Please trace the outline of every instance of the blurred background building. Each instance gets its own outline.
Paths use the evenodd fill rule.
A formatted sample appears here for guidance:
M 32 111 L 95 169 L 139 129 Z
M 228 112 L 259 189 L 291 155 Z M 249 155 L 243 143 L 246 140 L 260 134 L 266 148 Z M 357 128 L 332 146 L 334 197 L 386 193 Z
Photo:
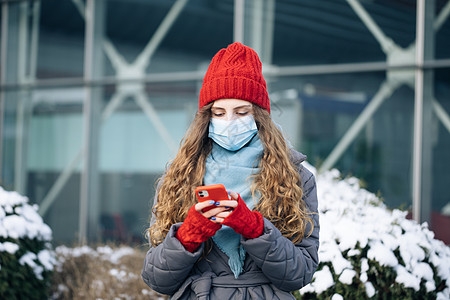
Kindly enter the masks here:
M 368 190 L 379 194 L 389 207 L 409 210 L 413 219 L 428 222 L 438 237 L 450 244 L 450 116 L 450 0 L 173 0 L 2 0 L 1 4 L 0 121 L 1 186 L 28 196 L 31 202 L 39 204 L 39 212 L 53 230 L 55 243 L 69 243 L 80 240 L 94 242 L 107 240 L 142 243 L 157 179 L 163 172 L 166 164 L 174 155 L 183 136 L 197 109 L 198 94 L 206 67 L 214 54 L 234 41 L 239 41 L 255 49 L 261 58 L 272 104 L 272 118 L 283 127 L 293 146 L 307 155 L 309 162 L 321 171 L 337 167 L 344 176 L 357 176 Z

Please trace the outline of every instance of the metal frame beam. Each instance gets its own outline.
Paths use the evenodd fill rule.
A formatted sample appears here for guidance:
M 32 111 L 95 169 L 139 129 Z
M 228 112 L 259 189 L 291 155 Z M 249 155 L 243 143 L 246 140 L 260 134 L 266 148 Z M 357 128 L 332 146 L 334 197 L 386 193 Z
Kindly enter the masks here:
M 145 77 L 145 71 L 149 64 L 154 53 L 183 9 L 188 0 L 177 0 L 173 5 L 149 41 L 144 49 L 132 63 L 127 63 L 114 46 L 106 37 L 103 40 L 103 48 L 107 57 L 109 58 L 117 74 L 117 81 L 118 87 L 116 92 L 103 110 L 101 117 L 101 122 L 105 122 L 122 103 L 129 96 L 133 97 L 138 105 L 149 119 L 165 142 L 172 153 L 176 151 L 176 144 L 172 138 L 157 114 L 153 106 L 148 100 L 144 90 L 144 82 L 141 80 L 138 81 L 130 80 L 130 75 L 140 78 Z M 75 169 L 86 156 L 86 152 L 80 150 L 64 169 L 55 182 L 43 200 L 40 206 L 39 212 L 42 216 L 47 212 L 66 183 Z M 86 18 L 86 14 L 83 1 L 77 0 L 72 0 L 83 17 Z M 80 241 L 86 234 L 86 228 L 80 228 Z M 95 78 L 85 78 L 89 81 L 95 80 Z M 87 204 L 83 203 L 83 211 Z M 80 219 L 81 223 L 86 221 Z
M 31 6 L 28 2 L 23 2 L 17 5 L 20 5 L 19 28 L 18 37 L 19 41 L 18 50 L 18 84 L 25 84 L 28 82 L 32 82 L 35 77 L 37 53 L 37 35 L 39 31 L 39 22 L 35 19 L 39 20 L 39 13 L 40 5 L 35 3 Z M 26 194 L 27 176 L 27 166 L 29 131 L 28 129 L 32 114 L 31 91 L 28 89 L 20 89 L 18 92 L 17 102 L 16 123 L 15 157 L 14 188 L 18 193 Z M 32 19 L 30 23 L 29 22 L 30 10 Z M 29 23 L 33 26 L 29 29 Z
M 429 221 L 431 211 L 432 179 L 432 139 L 431 141 L 432 132 L 431 125 L 433 109 L 433 86 L 431 85 L 433 81 L 433 70 L 425 70 L 421 67 L 426 59 L 434 57 L 434 36 L 433 32 L 434 6 L 434 0 L 418 0 L 416 11 L 416 45 L 415 43 L 416 55 L 415 60 L 417 67 L 415 71 L 415 75 L 414 124 L 413 149 L 413 158 L 412 163 L 413 167 L 412 178 L 412 200 L 413 205 L 412 210 L 413 219 L 418 222 Z M 430 201 L 422 201 L 425 199 Z
M 419 65 L 415 58 L 414 53 L 416 52 L 417 46 L 416 41 L 405 49 L 401 48 L 388 38 L 374 21 L 361 4 L 356 0 L 346 0 L 350 5 L 379 43 L 381 48 L 387 54 L 387 63 L 390 67 L 386 69 L 387 73 L 387 77 L 393 89 L 389 95 L 398 87 L 405 84 L 414 89 L 415 85 L 415 77 L 412 71 L 419 69 L 424 70 L 427 65 L 426 61 L 432 61 L 429 56 L 426 60 L 422 60 Z M 372 106 L 369 104 L 368 106 L 354 122 L 325 160 L 319 169 L 319 172 L 322 172 L 333 167 L 333 166 L 351 143 L 356 137 L 359 132 L 368 121 L 379 106 L 378 104 Z M 433 23 L 434 30 L 438 32 L 445 20 L 450 14 L 450 0 L 441 11 L 439 15 Z M 382 65 L 375 63 L 374 67 Z M 366 113 L 368 109 L 371 113 Z M 372 107 L 376 107 L 375 111 Z M 378 97 L 378 92 L 375 97 Z
M 18 49 L 20 32 L 20 3 L 6 2 L 2 2 L 2 6 L 1 59 L 0 63 L 1 81 L 1 85 L 20 85 L 19 81 L 19 66 L 20 66 Z M 17 124 L 17 108 L 12 100 L 18 97 L 19 91 L 15 90 L 9 92 L 1 90 L 0 93 L 0 134 L 1 138 L 0 147 L 1 172 L 0 179 L 2 185 L 11 188 L 16 188 L 15 183 L 17 167 L 16 154 L 16 143 L 10 135 L 5 136 L 4 132 L 5 125 L 10 131 L 14 131 Z
M 385 100 L 392 95 L 393 92 L 397 89 L 398 85 L 396 82 L 384 81 L 381 85 L 379 90 L 369 103 L 363 110 L 343 136 L 338 143 L 327 157 L 319 168 L 319 172 L 323 172 L 332 168 L 333 166 L 338 160 L 350 145 L 356 138 L 357 136 Z
M 388 71 L 388 80 L 382 83 L 377 93 L 347 131 L 321 166 L 319 171 L 323 171 L 332 167 L 341 156 L 384 101 L 403 83 L 416 89 L 416 98 L 415 105 L 417 124 L 415 129 L 414 148 L 419 149 L 421 137 L 418 132 L 419 128 L 423 128 L 423 123 L 420 119 L 421 106 L 419 96 L 424 93 L 418 83 L 424 80 L 420 73 L 429 68 L 446 67 L 450 66 L 450 60 L 417 60 L 424 45 L 419 36 L 419 19 L 424 17 L 419 15 L 419 6 L 424 5 L 425 0 L 418 0 L 417 17 L 418 35 L 416 41 L 408 48 L 402 49 L 386 36 L 360 3 L 356 0 L 346 0 L 376 39 L 387 56 L 387 62 L 314 66 L 275 67 L 265 70 L 265 76 L 288 76 L 339 73 L 379 71 Z M 132 96 L 155 127 L 170 149 L 176 149 L 175 144 L 166 128 L 159 118 L 143 90 L 143 83 L 148 82 L 169 82 L 174 81 L 197 80 L 202 79 L 203 71 L 156 74 L 145 75 L 145 70 L 148 66 L 155 51 L 175 20 L 186 4 L 187 0 L 177 0 L 149 42 L 133 63 L 128 64 L 109 40 L 105 39 L 103 45 L 104 50 L 117 72 L 117 76 L 110 78 L 94 78 L 51 80 L 42 80 L 38 81 L 31 77 L 15 83 L 4 82 L 2 77 L 2 84 L 0 93 L 0 152 L 2 156 L 2 140 L 4 116 L 4 93 L 9 89 L 42 87 L 46 86 L 69 85 L 93 86 L 111 83 L 115 83 L 119 86 L 118 91 L 112 98 L 102 113 L 102 122 L 106 121 L 109 117 L 121 104 L 125 97 Z M 41 215 L 46 212 L 74 170 L 81 162 L 83 155 L 81 150 L 62 172 L 53 186 L 42 202 L 40 209 Z M 235 0 L 234 27 L 234 40 L 244 42 L 244 14 L 245 0 Z M 5 74 L 7 27 L 7 13 L 8 1 L 2 3 L 2 42 L 1 73 Z M 436 100 L 432 101 L 432 110 L 450 133 L 450 117 Z M 441 28 L 450 15 L 450 0 L 441 11 L 434 21 L 433 27 L 436 32 Z M 38 27 L 38 12 L 33 20 L 31 46 L 33 50 L 37 47 Z M 419 178 L 421 169 L 415 164 L 413 179 L 414 195 L 420 195 Z M 72 0 L 77 7 L 83 17 L 85 17 L 84 4 L 82 0 Z M 29 62 L 30 75 L 34 74 L 36 69 L 35 58 Z M 396 60 L 392 59 L 394 53 L 398 55 L 405 57 L 406 61 L 393 64 Z M 40 1 L 35 1 L 33 10 L 39 10 Z M 411 80 L 412 69 L 416 70 L 415 82 Z M 412 51 L 416 51 L 415 61 L 410 61 Z M 421 151 L 415 150 L 414 162 Z M 136 78 L 129 78 L 130 70 Z M 261 42 L 261 36 L 257 35 L 256 41 Z M 37 51 L 32 50 L 30 56 L 36 55 Z M 269 5 L 274 4 L 273 0 L 268 0 Z M 0 167 L 3 162 L 0 158 Z M 259 14 L 260 20 L 263 15 Z M 421 214 L 416 211 L 415 215 Z M 255 26 L 261 23 L 254 23 Z
M 235 14 L 234 19 L 234 40 L 245 44 L 253 48 L 258 53 L 264 68 L 270 67 L 272 60 L 272 54 L 275 14 L 275 0 L 262 0 L 258 1 L 244 0 L 235 0 L 234 5 L 234 10 Z
M 79 214 L 79 240 L 80 244 L 85 244 L 87 240 L 96 237 L 99 228 L 98 223 L 98 214 L 100 205 L 99 192 L 99 162 L 98 158 L 99 150 L 100 120 L 100 116 L 102 97 L 102 87 L 85 87 L 85 96 L 83 106 L 83 146 L 82 150 L 83 166 L 81 174 Z M 87 0 L 85 10 L 85 44 L 84 67 L 84 77 L 88 80 L 101 77 L 103 73 L 103 55 L 101 47 L 101 41 L 104 35 L 104 27 L 105 1 Z
M 233 25 L 234 23 L 233 34 L 233 39 L 235 42 L 239 42 L 243 43 L 244 41 L 244 18 L 245 0 L 235 0 L 234 3 L 234 20 Z
M 450 134 L 450 117 L 449 115 L 442 106 L 436 99 L 433 99 L 433 110 L 438 118 Z
M 95 86 L 135 82 L 146 83 L 159 83 L 180 82 L 195 81 L 202 80 L 205 71 L 198 70 L 199 71 L 168 72 L 147 74 L 142 77 L 135 77 L 119 78 L 116 76 L 106 76 L 99 79 L 86 80 L 82 78 L 63 78 L 43 79 L 35 80 L 31 82 L 21 84 L 15 83 L 6 83 L 0 86 L 0 91 L 7 91 L 21 89 L 38 89 L 64 87 L 74 87 Z M 273 65 L 263 70 L 264 77 L 276 77 L 299 76 L 329 74 L 373 72 L 382 71 L 399 71 L 412 70 L 416 68 L 415 63 L 399 63 L 395 65 L 390 65 L 386 62 L 369 62 L 365 63 L 350 63 L 327 65 L 287 66 L 279 67 Z M 428 60 L 424 62 L 423 69 L 450 68 L 450 59 L 440 59 L 438 60 Z
M 1 11 L 2 17 L 0 27 L 1 32 L 0 39 L 0 45 L 1 49 L 0 54 L 0 82 L 2 86 L 5 84 L 6 65 L 7 55 L 6 57 L 7 49 L 8 25 L 8 3 L 5 2 L 1 4 Z M 2 177 L 3 163 L 3 136 L 5 105 L 5 91 L 0 88 L 0 182 Z
M 415 90 L 414 114 L 413 169 L 412 179 L 413 217 L 418 222 L 428 220 L 431 207 L 431 203 L 421 201 L 431 197 L 431 171 L 432 159 L 430 133 L 423 135 L 424 130 L 429 131 L 433 111 L 446 128 L 450 131 L 450 118 L 436 100 L 433 100 L 432 87 L 428 84 L 425 91 L 424 81 L 432 82 L 432 69 L 428 70 L 424 67 L 426 62 L 433 59 L 433 52 L 432 31 L 437 32 L 450 14 L 450 0 L 441 11 L 436 19 L 434 19 L 434 1 L 417 0 L 416 41 L 403 50 L 385 35 L 357 0 L 346 0 L 376 39 L 387 56 L 388 65 L 398 65 L 398 62 L 409 64 L 414 59 L 415 70 L 413 75 L 410 71 L 392 70 L 387 72 L 387 81 L 382 84 L 381 91 L 387 83 L 391 87 L 384 93 L 378 92 L 344 135 L 321 166 L 319 172 L 329 169 L 334 165 L 378 108 L 382 101 L 400 86 L 406 84 Z

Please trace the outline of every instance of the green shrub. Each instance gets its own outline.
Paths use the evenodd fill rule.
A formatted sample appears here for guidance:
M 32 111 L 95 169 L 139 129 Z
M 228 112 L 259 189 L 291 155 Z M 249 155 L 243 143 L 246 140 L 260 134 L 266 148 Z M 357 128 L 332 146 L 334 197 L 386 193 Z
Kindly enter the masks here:
M 356 178 L 341 179 L 338 171 L 334 170 L 318 175 L 317 180 L 321 229 L 319 255 L 320 263 L 311 283 L 295 293 L 297 299 L 450 299 L 450 248 L 441 241 L 434 239 L 434 235 L 428 228 L 427 223 L 419 224 L 406 218 L 406 212 L 398 210 L 388 210 L 377 196 L 361 188 Z
M 51 248 L 51 237 L 52 233 L 49 227 L 43 223 L 42 219 L 38 214 L 36 205 L 33 206 L 28 203 L 28 199 L 15 192 L 9 192 L 0 187 L 0 299 L 48 299 L 51 275 L 55 261 L 54 254 Z

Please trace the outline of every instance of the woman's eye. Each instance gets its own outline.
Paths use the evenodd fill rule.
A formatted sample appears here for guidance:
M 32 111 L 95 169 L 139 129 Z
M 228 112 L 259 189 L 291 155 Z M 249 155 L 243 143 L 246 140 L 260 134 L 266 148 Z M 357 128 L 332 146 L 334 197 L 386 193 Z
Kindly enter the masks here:
M 224 113 L 215 112 L 214 114 L 213 112 L 213 116 L 218 117 L 220 117 L 224 115 Z
M 238 112 L 236 113 L 240 116 L 244 116 L 248 114 L 250 112 L 246 111 L 244 112 Z

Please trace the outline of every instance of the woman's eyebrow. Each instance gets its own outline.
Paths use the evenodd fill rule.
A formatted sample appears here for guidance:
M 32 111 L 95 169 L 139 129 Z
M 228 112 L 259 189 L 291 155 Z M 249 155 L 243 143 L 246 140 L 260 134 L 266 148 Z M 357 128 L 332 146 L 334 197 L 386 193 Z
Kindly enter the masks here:
M 234 110 L 245 108 L 252 108 L 252 105 L 244 105 L 236 107 L 235 106 Z

